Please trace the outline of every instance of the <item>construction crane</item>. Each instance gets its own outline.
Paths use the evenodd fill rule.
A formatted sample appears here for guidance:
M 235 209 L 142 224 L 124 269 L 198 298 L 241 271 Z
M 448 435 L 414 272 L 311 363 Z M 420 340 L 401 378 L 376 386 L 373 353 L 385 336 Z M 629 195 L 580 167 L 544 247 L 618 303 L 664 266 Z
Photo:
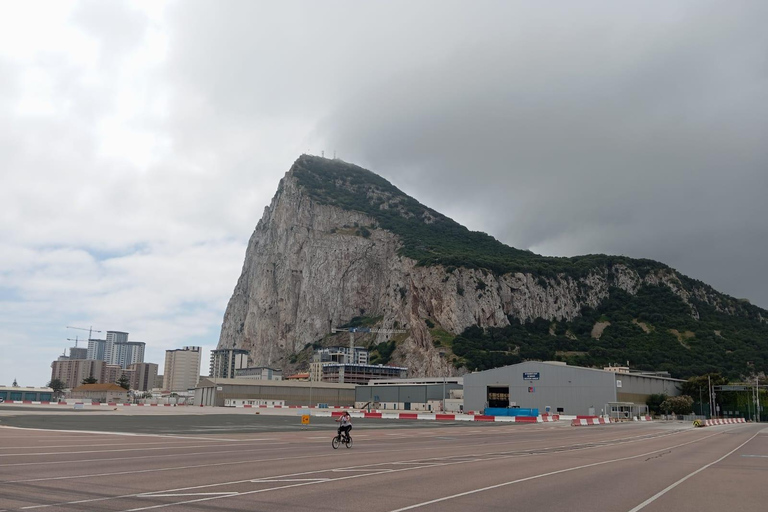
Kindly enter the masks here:
M 89 331 L 89 335 L 88 339 L 90 340 L 92 338 L 92 334 L 93 332 L 100 333 L 103 331 L 93 329 L 92 326 L 86 329 L 87 328 L 74 327 L 70 326 L 66 326 L 67 329 L 75 329 L 80 330 Z
M 77 348 L 78 344 L 78 338 L 77 335 L 75 339 L 67 338 L 68 341 L 75 341 L 75 348 Z
M 355 346 L 354 341 L 354 333 L 380 333 L 387 334 L 406 333 L 406 330 L 394 329 L 385 329 L 362 327 L 350 327 L 348 328 L 342 327 L 340 328 L 332 328 L 331 331 L 334 334 L 338 332 L 349 332 L 349 352 L 346 357 L 347 363 L 352 364 L 354 356 L 354 350 Z

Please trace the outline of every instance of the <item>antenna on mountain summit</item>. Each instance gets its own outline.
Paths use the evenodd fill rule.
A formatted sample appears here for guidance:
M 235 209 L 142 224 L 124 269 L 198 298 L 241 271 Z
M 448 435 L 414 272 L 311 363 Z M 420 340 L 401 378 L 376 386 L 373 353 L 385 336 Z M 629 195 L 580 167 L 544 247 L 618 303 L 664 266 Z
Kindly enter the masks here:
M 321 151 L 321 157 L 324 158 L 324 151 L 325 150 Z

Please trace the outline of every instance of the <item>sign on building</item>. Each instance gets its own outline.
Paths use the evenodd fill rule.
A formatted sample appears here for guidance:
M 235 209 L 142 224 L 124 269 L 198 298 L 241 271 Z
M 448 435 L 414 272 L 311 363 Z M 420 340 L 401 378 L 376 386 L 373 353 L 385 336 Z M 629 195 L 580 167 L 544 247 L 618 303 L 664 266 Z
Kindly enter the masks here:
M 526 380 L 539 380 L 540 378 L 540 372 L 524 372 L 523 375 L 523 379 Z

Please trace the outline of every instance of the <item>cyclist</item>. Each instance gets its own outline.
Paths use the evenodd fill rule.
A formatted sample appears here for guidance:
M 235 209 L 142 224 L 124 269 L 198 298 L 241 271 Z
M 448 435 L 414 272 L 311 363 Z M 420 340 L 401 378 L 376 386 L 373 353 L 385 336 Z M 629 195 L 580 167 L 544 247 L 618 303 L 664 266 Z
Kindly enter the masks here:
M 349 439 L 349 432 L 352 427 L 351 419 L 350 415 L 348 411 L 344 411 L 344 413 L 335 421 L 340 423 L 338 430 L 338 434 L 342 434 L 344 432 L 345 437 Z

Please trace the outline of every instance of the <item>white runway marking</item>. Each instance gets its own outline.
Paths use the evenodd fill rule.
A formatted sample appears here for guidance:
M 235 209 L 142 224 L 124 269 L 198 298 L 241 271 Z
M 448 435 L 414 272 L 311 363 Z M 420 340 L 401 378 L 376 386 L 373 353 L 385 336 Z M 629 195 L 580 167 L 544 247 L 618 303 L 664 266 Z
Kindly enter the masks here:
M 391 512 L 399 512 L 412 509 L 458 497 L 517 483 L 594 466 L 603 465 L 621 461 L 639 458 L 702 441 L 717 434 L 711 435 L 673 446 L 660 449 L 632 456 L 575 467 L 533 476 L 472 491 L 425 502 L 396 510 Z M 166 504 L 130 509 L 121 512 L 136 512 L 182 505 L 232 497 L 238 497 L 309 485 L 315 485 L 330 482 L 337 482 L 349 479 L 381 475 L 381 472 L 363 474 L 320 481 L 302 482 L 278 487 L 241 492 L 235 495 L 225 496 L 217 496 Z M 392 470 L 388 473 L 419 470 L 424 469 L 424 465 Z M 461 464 L 468 463 L 468 461 L 458 461 L 441 465 Z M 507 455 L 494 458 L 499 459 L 515 457 L 521 455 Z M 318 470 L 310 473 L 324 472 L 326 470 Z
M 135 498 L 137 494 L 113 496 L 23 507 L 23 509 L 33 509 L 76 504 L 99 502 L 131 498 Z M 247 464 L 253 464 L 252 460 L 241 461 L 180 467 L 163 468 L 152 470 L 140 470 L 136 473 L 145 473 L 153 471 L 167 471 L 177 469 Z M 173 492 L 207 488 L 225 485 L 231 485 L 249 482 L 250 480 L 223 482 L 176 489 L 169 489 L 164 492 Z M 476 457 L 488 456 L 494 459 L 528 456 L 531 454 L 523 454 L 516 452 L 505 452 L 494 451 L 476 454 Z M 319 455 L 284 457 L 260 460 L 259 462 L 269 462 L 300 459 L 313 459 L 335 457 L 333 453 Z M 647 436 L 635 436 L 606 440 L 599 444 L 603 446 L 613 444 L 621 444 L 638 442 Z M 412 450 L 405 448 L 401 450 L 388 449 L 368 451 L 367 456 L 379 453 L 408 452 Z M 320 470 L 311 472 L 276 476 L 271 478 L 282 478 L 324 472 L 329 470 Z M 667 432 L 653 437 L 660 438 L 674 435 L 685 431 L 677 430 Z M 699 439 L 675 446 L 681 446 L 704 440 L 719 434 L 714 433 Z M 432 466 L 415 466 L 391 471 L 400 471 L 418 469 Z M 258 492 L 281 489 L 305 484 L 294 484 L 296 485 L 260 490 Z M 367 466 L 372 469 L 379 465 L 394 464 L 393 462 L 378 463 Z M 575 448 L 581 450 L 597 447 L 592 445 Z M 450 457 L 434 458 L 436 462 L 451 458 Z M 355 477 L 366 476 L 382 473 L 370 473 L 365 475 L 355 475 Z M 60 480 L 68 477 L 54 477 L 49 480 Z M 423 448 L 427 450 L 440 449 L 436 448 Z M 110 476 L 104 474 L 90 476 Z M 128 471 L 120 474 L 127 474 L 132 473 Z M 40 481 L 49 479 L 36 479 Z M 470 461 L 456 462 L 465 463 Z M 404 463 L 409 461 L 398 461 Z M 413 460 L 409 462 L 419 462 Z M 72 478 L 82 478 L 76 476 Z
M 102 435 L 115 435 L 137 437 L 155 437 L 177 439 L 200 440 L 222 441 L 229 442 L 237 442 L 242 441 L 236 439 L 216 438 L 212 438 L 185 436 L 166 434 L 155 434 L 135 433 L 119 432 L 97 431 L 67 430 L 55 430 L 55 432 L 70 433 L 75 433 L 87 435 L 91 435 L 95 434 Z M 0 428 L 9 429 L 15 429 L 27 431 L 40 431 L 51 432 L 51 429 L 45 429 L 18 427 L 5 426 L 0 427 Z
M 239 494 L 236 492 L 213 492 L 211 493 L 193 493 L 171 494 L 146 494 L 138 495 L 139 498 L 146 497 L 178 497 L 201 496 L 224 495 L 228 495 Z
M 258 479 L 250 480 L 250 482 L 257 483 L 269 483 L 292 482 L 321 482 L 331 480 L 327 478 L 307 478 L 303 479 Z M 233 494 L 238 494 L 237 492 Z
M 755 438 L 759 434 L 756 433 L 746 441 L 734 449 L 718 459 L 700 468 L 674 483 L 632 509 L 628 512 L 636 512 L 644 508 L 654 501 L 690 478 L 719 462 L 723 460 L 744 446 Z
M 475 494 L 511 485 L 577 470 L 640 458 L 657 453 L 677 448 L 704 440 L 711 436 L 698 439 L 685 443 L 670 447 L 664 448 L 641 454 L 588 464 L 570 468 L 563 469 L 523 478 L 490 486 L 419 503 L 390 511 L 391 512 L 402 512 L 441 502 Z M 733 451 L 714 462 L 702 468 L 674 484 L 655 496 L 628 512 L 636 512 L 661 495 L 691 476 L 723 459 L 750 441 L 748 440 Z M 750 440 L 754 438 L 758 434 L 755 434 Z

